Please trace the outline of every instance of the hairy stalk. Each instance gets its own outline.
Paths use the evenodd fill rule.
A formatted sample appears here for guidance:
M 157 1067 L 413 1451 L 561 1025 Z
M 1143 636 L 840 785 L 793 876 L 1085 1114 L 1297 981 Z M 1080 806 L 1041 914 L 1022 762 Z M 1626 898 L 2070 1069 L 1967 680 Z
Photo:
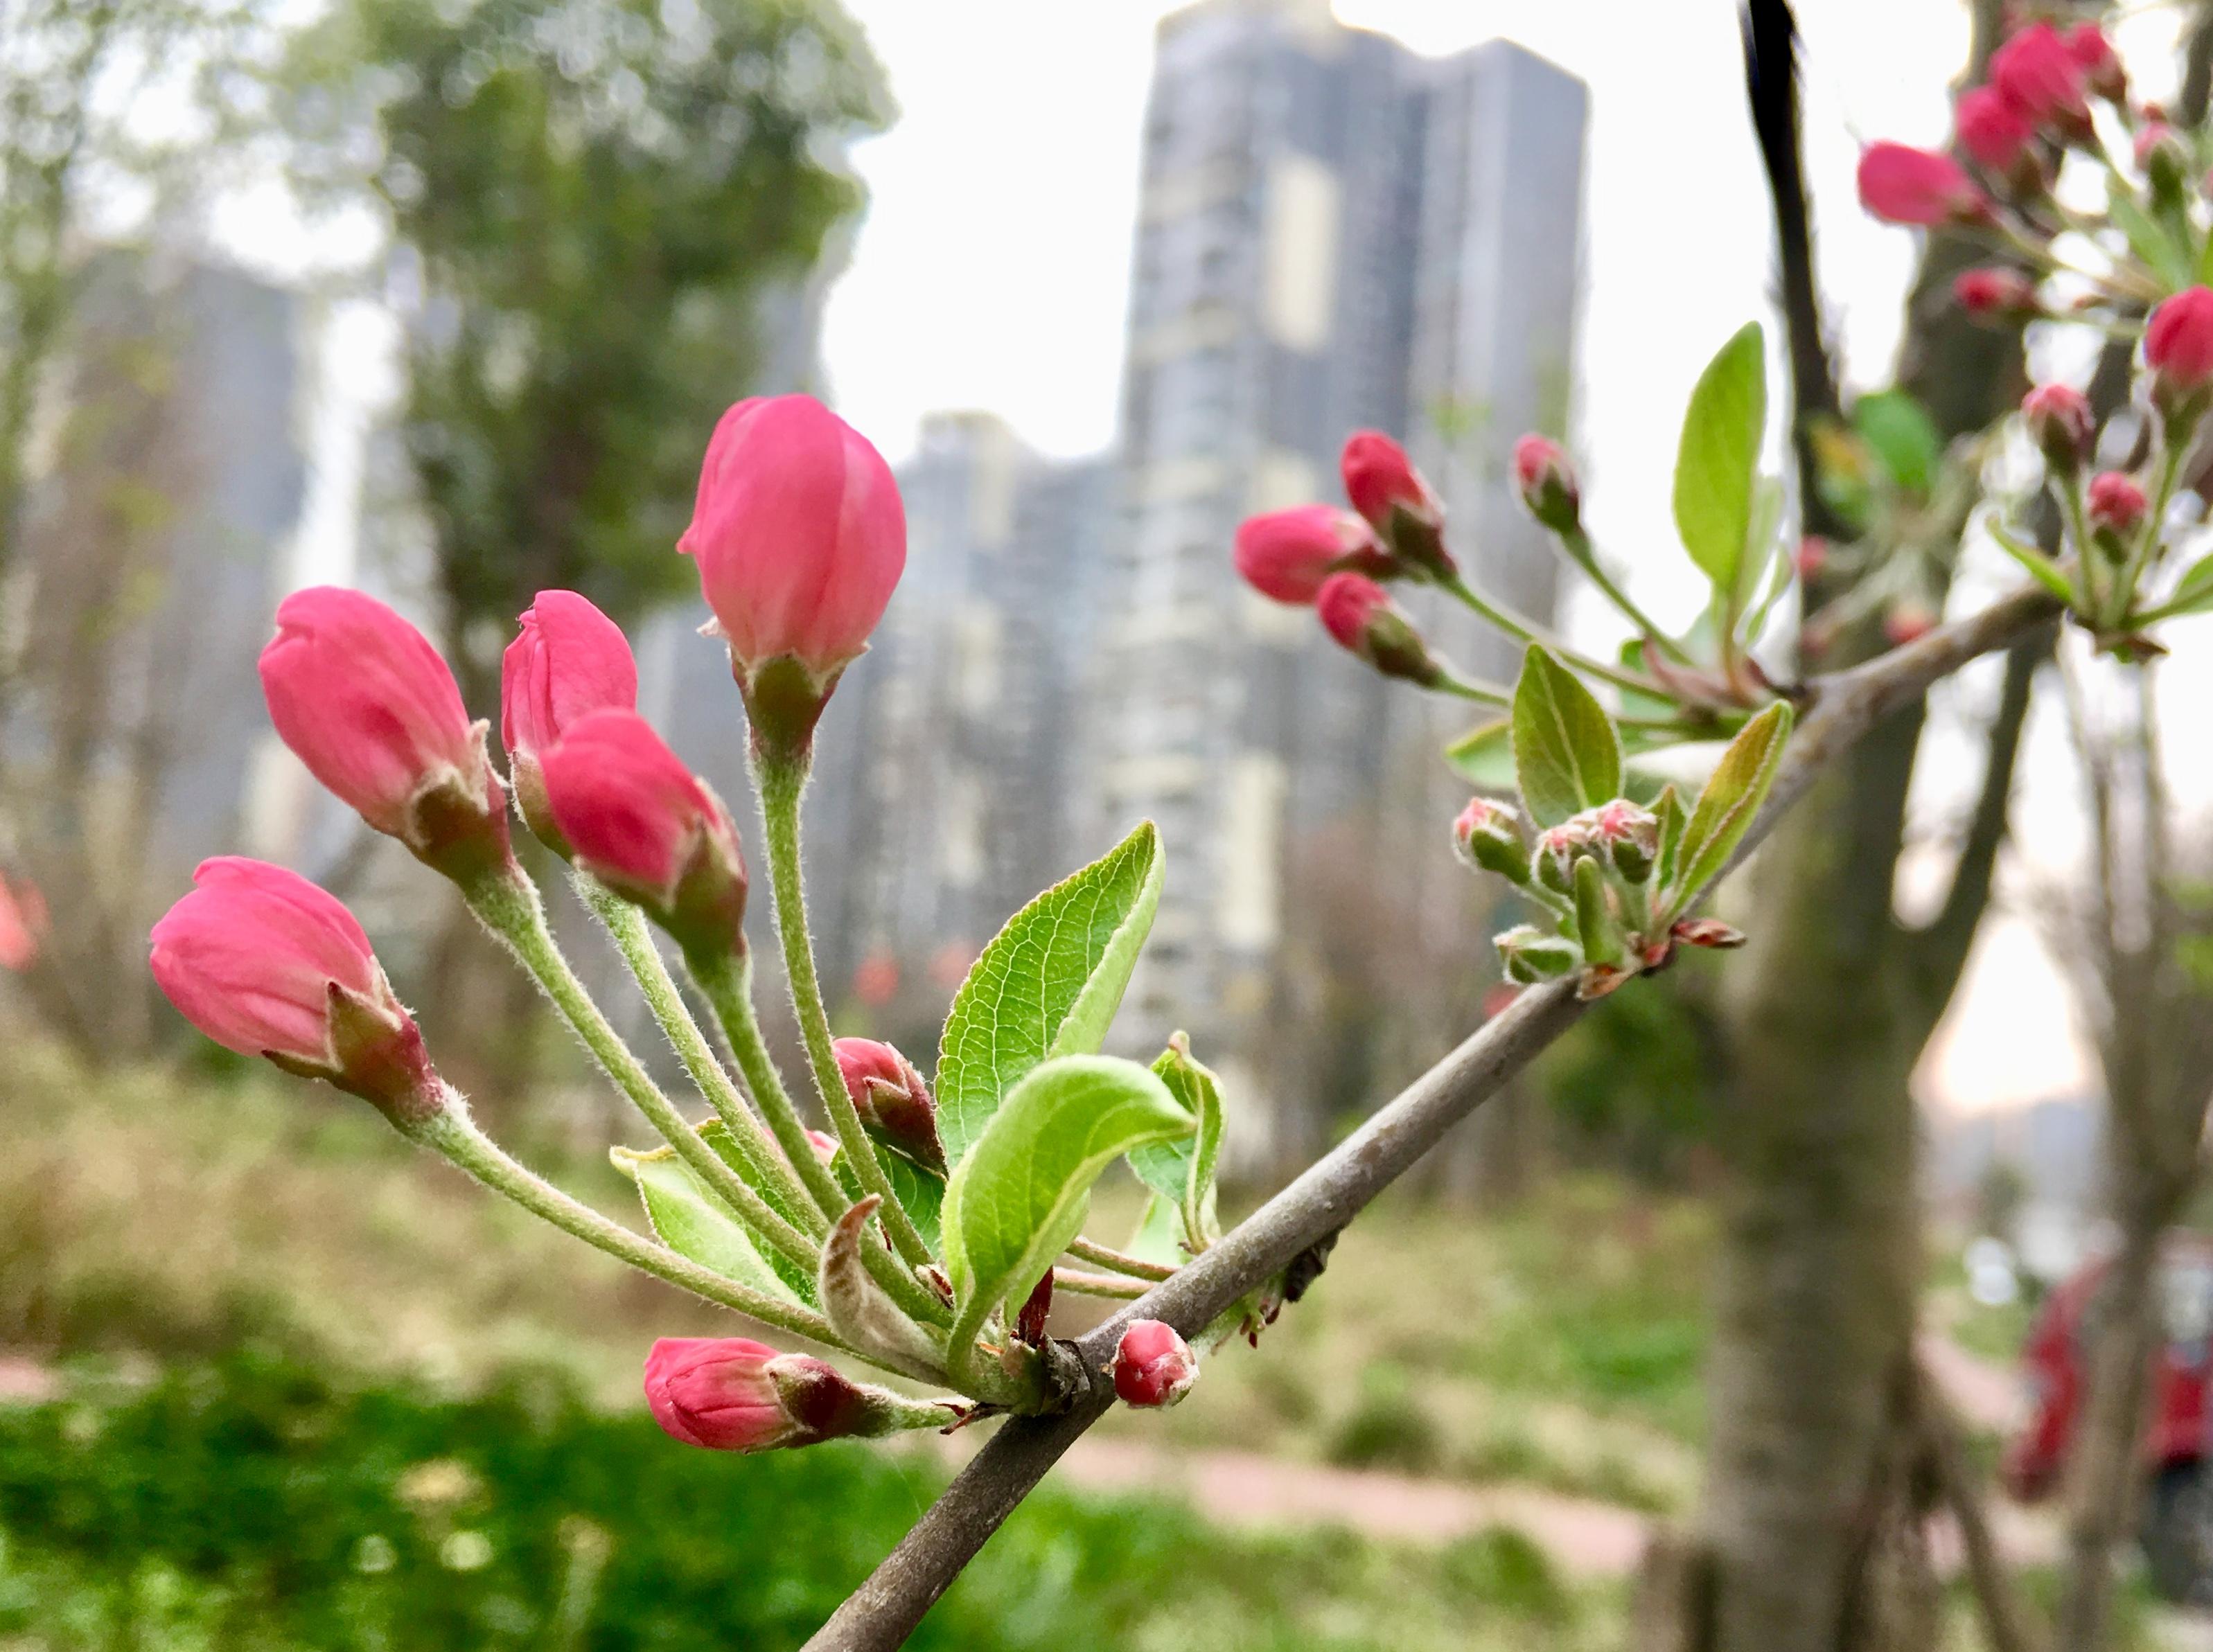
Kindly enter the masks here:
M 788 1220 L 818 1241 L 829 1231 L 830 1218 L 808 1193 L 782 1150 L 748 1108 L 686 1005 L 679 985 L 662 960 L 642 910 L 588 875 L 579 873 L 574 882 L 581 897 L 604 925 L 632 972 L 648 1004 L 691 1078 L 723 1122 L 735 1151 L 743 1158 L 749 1181 L 771 1197 Z M 814 1259 L 794 1257 L 811 1268 Z
M 625 1227 L 545 1181 L 503 1151 L 475 1126 L 460 1096 L 448 1087 L 448 1108 L 407 1132 L 412 1139 L 441 1154 L 480 1182 L 547 1222 L 631 1266 L 762 1323 L 864 1359 L 869 1357 L 840 1339 L 826 1318 L 798 1303 L 788 1302 L 716 1273 Z
M 1102 1297 L 1136 1300 L 1145 1295 L 1149 1287 L 1147 1281 L 1130 1278 L 1094 1273 L 1057 1267 L 1052 1272 L 1055 1290 Z
M 534 886 L 518 873 L 482 880 L 463 890 L 472 912 L 514 954 L 546 993 L 603 1069 L 691 1169 L 716 1194 L 797 1263 L 812 1268 L 819 1259 L 819 1248 L 771 1209 L 684 1119 L 661 1090 L 577 980 L 552 935 Z
M 1175 1265 L 1155 1263 L 1117 1250 L 1078 1236 L 1067 1248 L 1067 1254 L 1082 1260 L 1139 1278 L 1159 1281 L 1173 1277 L 1177 1269 Z
M 1689 668 L 1698 664 L 1680 643 L 1655 623 L 1606 572 L 1589 537 L 1579 525 L 1558 535 L 1558 540 L 1572 562 L 1591 580 L 1603 595 L 1647 639 L 1669 658 Z
M 1539 645 L 1564 662 L 1616 686 L 1655 698 L 1672 698 L 1664 687 L 1647 677 L 1619 669 L 1583 653 L 1482 597 L 1455 573 L 1437 581 L 1442 588 L 1491 625 L 1525 645 Z
M 801 848 L 801 801 L 808 778 L 808 759 L 804 756 L 764 756 L 754 765 L 762 813 L 777 931 L 792 999 L 820 1097 L 863 1190 L 882 1197 L 881 1215 L 897 1252 L 913 1267 L 927 1266 L 935 1260 L 894 1194 L 885 1169 L 849 1096 L 837 1061 L 814 963 L 804 901 Z

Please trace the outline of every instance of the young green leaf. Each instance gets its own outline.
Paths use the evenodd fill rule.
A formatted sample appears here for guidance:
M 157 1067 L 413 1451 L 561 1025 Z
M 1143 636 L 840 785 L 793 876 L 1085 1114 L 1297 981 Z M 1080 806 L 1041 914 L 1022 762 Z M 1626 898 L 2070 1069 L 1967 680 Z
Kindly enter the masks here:
M 943 1212 L 944 1255 L 958 1304 L 951 1345 L 957 1362 L 992 1309 L 1006 1300 L 1023 1300 L 1082 1228 L 1095 1179 L 1116 1158 L 1147 1145 L 1192 1134 L 1196 1121 L 1159 1078 L 1138 1062 L 1096 1055 L 1058 1057 L 1036 1066 L 1012 1089 L 950 1176 Z
M 1218 1234 L 1215 1224 L 1216 1178 L 1224 1123 L 1217 1075 L 1192 1056 L 1187 1035 L 1179 1030 L 1151 1068 L 1196 1121 L 1192 1136 L 1144 1145 L 1129 1155 L 1132 1168 L 1148 1186 L 1175 1204 L 1182 1218 L 1185 1236 L 1192 1254 L 1204 1249 Z
M 1930 417 L 1912 393 L 1896 388 L 1862 394 L 1852 406 L 1852 423 L 1895 485 L 1904 493 L 1924 498 L 1933 485 L 1943 449 L 1942 439 Z
M 1790 732 L 1794 714 L 1789 704 L 1777 701 L 1748 722 L 1732 740 L 1700 794 L 1683 833 L 1669 895 L 1677 910 L 1719 872 L 1743 835 L 1772 782 Z
M 1657 856 L 1653 877 L 1655 888 L 1665 891 L 1673 885 L 1686 816 L 1673 782 L 1666 783 L 1650 805 L 1659 825 Z
M 815 1300 L 816 1276 L 814 1270 L 803 1267 L 773 1246 L 764 1245 L 758 1247 L 768 1265 L 774 1270 L 791 1292 L 812 1304 Z M 744 1177 L 750 1175 L 747 1163 L 730 1140 L 727 1127 L 720 1119 L 711 1119 L 698 1126 L 698 1134 L 722 1160 Z M 794 1209 L 773 1184 L 758 1189 L 766 1204 L 789 1224 L 805 1232 L 812 1213 Z M 722 1208 L 718 1200 L 714 1206 L 719 1211 Z
M 1753 518 L 1756 471 L 1765 428 L 1766 402 L 1764 331 L 1756 321 L 1738 331 L 1711 361 L 1693 389 L 1682 428 L 1673 486 L 1673 512 L 1682 543 L 1694 562 L 1720 592 L 1734 593 Z
M 1515 783 L 1511 744 L 1511 720 L 1503 717 L 1478 725 L 1452 742 L 1445 750 L 1446 762 L 1478 792 L 1497 793 L 1513 790 Z
M 2016 540 L 1993 519 L 1985 519 L 1985 525 L 1993 540 L 2048 592 L 2071 608 L 2076 605 L 2078 597 L 2071 582 L 2048 556 Z
M 1102 1044 L 1156 908 L 1165 867 L 1156 829 L 1146 821 L 1106 855 L 1046 892 L 1019 911 L 983 951 L 954 998 L 942 1035 L 936 1077 L 937 1124 L 949 1167 L 957 1167 L 990 1122 L 1010 1086 L 1049 1057 L 1093 1053 Z
M 1604 876 L 1595 859 L 1587 855 L 1576 861 L 1574 894 L 1577 932 L 1586 962 L 1596 965 L 1619 965 L 1625 956 L 1619 932 L 1607 913 Z
M 1622 757 L 1619 737 L 1605 709 L 1584 685 L 1541 647 L 1533 645 L 1527 652 L 1511 708 L 1512 749 L 1520 790 L 1532 817 L 1542 827 L 1555 826 L 1574 814 L 1620 795 Z
M 611 1161 L 637 1185 L 654 1234 L 671 1249 L 715 1272 L 788 1301 L 816 1306 L 812 1280 L 802 1293 L 769 1262 L 770 1248 L 759 1242 L 667 1145 L 646 1153 L 615 1146 L 610 1150 Z

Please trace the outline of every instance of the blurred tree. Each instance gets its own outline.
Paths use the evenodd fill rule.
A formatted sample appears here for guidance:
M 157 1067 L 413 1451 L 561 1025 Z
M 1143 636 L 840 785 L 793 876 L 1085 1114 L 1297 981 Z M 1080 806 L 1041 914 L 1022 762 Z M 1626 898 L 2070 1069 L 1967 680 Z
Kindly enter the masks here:
M 844 140 L 884 125 L 890 109 L 877 69 L 851 20 L 827 0 L 348 0 L 298 42 L 289 65 L 284 116 L 296 141 L 292 172 L 311 198 L 372 201 L 390 229 L 390 290 L 405 313 L 407 386 L 401 430 L 420 506 L 427 519 L 451 655 L 472 710 L 494 714 L 499 655 L 516 616 L 541 587 L 577 588 L 625 619 L 690 582 L 674 552 L 709 432 L 723 407 L 755 385 L 763 356 L 763 306 L 800 297 L 837 228 L 860 208 L 863 191 L 841 164 Z

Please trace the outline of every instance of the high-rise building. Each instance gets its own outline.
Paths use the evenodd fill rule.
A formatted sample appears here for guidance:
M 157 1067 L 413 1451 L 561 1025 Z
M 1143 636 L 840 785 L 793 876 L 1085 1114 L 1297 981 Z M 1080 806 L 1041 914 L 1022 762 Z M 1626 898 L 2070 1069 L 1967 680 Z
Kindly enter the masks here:
M 1241 1093 L 1248 1163 L 1305 1157 L 1377 1081 L 1418 1066 L 1439 992 L 1472 1000 L 1489 962 L 1475 889 L 1438 849 L 1453 810 L 1437 752 L 1450 716 L 1337 655 L 1308 613 L 1265 604 L 1235 580 L 1227 550 L 1245 514 L 1337 495 L 1336 452 L 1348 431 L 1370 426 L 1405 438 L 1441 487 L 1453 513 L 1452 544 L 1472 580 L 1543 618 L 1553 604 L 1551 553 L 1504 488 L 1507 447 L 1523 429 L 1562 426 L 1576 299 L 1584 88 L 1518 46 L 1496 42 L 1442 62 L 1418 58 L 1385 37 L 1337 26 L 1320 0 L 1204 0 L 1162 22 L 1145 132 L 1122 419 L 1118 525 L 1088 697 L 1086 769 L 1095 784 L 1085 847 L 1094 853 L 1141 816 L 1159 821 L 1170 859 L 1160 914 L 1123 1017 L 1122 1036 L 1140 1053 L 1185 1022 Z M 1512 660 L 1462 614 L 1412 597 L 1430 634 L 1472 669 L 1504 675 Z

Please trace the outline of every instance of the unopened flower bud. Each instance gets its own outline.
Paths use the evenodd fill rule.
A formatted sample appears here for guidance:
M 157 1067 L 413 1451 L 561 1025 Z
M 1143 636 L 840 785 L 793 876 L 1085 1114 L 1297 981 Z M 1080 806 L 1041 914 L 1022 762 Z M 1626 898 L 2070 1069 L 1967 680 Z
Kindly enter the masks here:
M 1373 530 L 1357 515 L 1336 507 L 1317 504 L 1249 517 L 1237 528 L 1232 558 L 1239 574 L 1259 592 L 1274 601 L 1294 605 L 1311 604 L 1328 576 L 1352 566 L 1372 574 L 1381 574 L 1389 561 Z
M 503 655 L 502 735 L 519 811 L 534 835 L 566 859 L 567 852 L 546 804 L 539 754 L 559 742 L 569 726 L 595 710 L 635 710 L 637 672 L 631 647 L 619 627 L 588 599 L 571 591 L 542 591 L 520 617 L 521 632 Z
M 1856 176 L 1862 203 L 1871 215 L 1890 223 L 1929 227 L 1980 222 L 1990 216 L 1989 200 L 1949 155 L 1888 142 L 1873 143 L 1862 153 Z
M 2032 122 L 2011 106 L 1995 88 L 1984 85 L 1961 94 L 1955 108 L 1955 131 L 1960 144 L 1987 173 L 2002 179 L 2016 179 L 2037 165 L 2031 146 L 2036 132 Z
M 2085 88 L 2089 94 L 2119 106 L 2127 96 L 2127 78 L 2119 58 L 2105 33 L 2094 21 L 2077 23 L 2064 37 L 2064 44 L 2072 60 L 2082 72 Z
M 937 1130 L 935 1103 L 920 1072 L 895 1048 L 878 1041 L 850 1037 L 835 1040 L 832 1048 L 849 1096 L 864 1127 L 880 1140 L 913 1162 L 943 1174 L 947 1164 Z
M 1649 874 L 1658 851 L 1659 822 L 1651 811 L 1625 799 L 1615 799 L 1576 818 L 1588 820 L 1590 841 L 1603 850 L 1617 872 L 1631 884 L 1642 884 Z
M 1520 985 L 1533 985 L 1565 976 L 1582 963 L 1580 947 L 1561 935 L 1540 931 L 1535 926 L 1524 924 L 1511 928 L 1493 938 L 1509 980 Z
M 1380 586 L 1361 574 L 1347 572 L 1331 575 L 1317 594 L 1316 609 L 1323 627 L 1338 644 L 1365 660 L 1383 675 L 1432 688 L 1444 680 L 1444 671 L 1430 655 L 1421 635 Z
M 1454 821 L 1453 831 L 1455 851 L 1466 864 L 1504 877 L 1517 884 L 1526 883 L 1530 874 L 1528 851 L 1518 811 L 1508 805 L 1478 797 L 1472 799 Z
M 358 922 L 340 902 L 296 872 L 239 856 L 204 860 L 194 873 L 194 887 L 155 926 L 151 936 L 150 973 L 180 1012 L 214 1042 L 242 1054 L 264 1056 L 288 1072 L 326 1081 L 374 1103 L 402 1129 L 418 1126 L 443 1111 L 447 1102 L 415 1023 L 397 999 Z
M 1144 1320 L 1133 1322 L 1125 1332 L 1119 1344 L 1113 1368 L 1113 1381 L 1117 1394 L 1125 1405 L 1143 1408 L 1167 1407 L 1178 1403 L 1189 1391 L 1199 1376 L 1198 1359 L 1174 1328 L 1160 1321 Z
M 2169 423 L 2192 424 L 2204 408 L 2203 394 L 2213 381 L 2213 288 L 2200 285 L 2169 297 L 2154 309 L 2146 325 L 2143 345 L 2144 359 L 2152 374 L 2152 395 L 2155 404 Z
M 2095 417 L 2089 403 L 2081 392 L 2064 384 L 2046 384 L 2032 388 L 2022 402 L 2022 411 L 2030 435 L 2054 471 L 2070 477 L 2088 459 L 2095 440 Z
M 1964 270 L 1954 279 L 1953 290 L 1955 301 L 1971 319 L 1995 323 L 2031 319 L 2043 313 L 2035 283 L 2020 271 L 2003 266 L 1987 266 Z
M 543 782 L 553 822 L 571 848 L 576 864 L 622 896 L 640 905 L 690 955 L 717 958 L 743 951 L 747 879 L 735 824 L 719 799 L 675 756 L 646 720 L 631 712 L 604 709 L 581 719 L 541 758 Z
M 1587 816 L 1579 816 L 1539 833 L 1533 853 L 1530 872 L 1539 884 L 1559 895 L 1570 892 L 1573 886 L 1573 867 L 1575 859 L 1592 846 L 1591 826 Z
M 1800 579 L 1809 580 L 1819 576 L 1827 565 L 1832 553 L 1829 543 L 1823 536 L 1808 534 L 1803 537 L 1793 554 L 1793 565 Z
M 421 632 L 383 604 L 357 591 L 326 586 L 294 592 L 277 609 L 277 635 L 260 653 L 259 671 L 272 721 L 280 737 L 322 783 L 375 829 L 397 838 L 426 864 L 465 884 L 512 865 L 505 797 L 485 750 L 486 725 L 470 722 L 451 670 Z
M 1742 946 L 1747 938 L 1743 933 L 1727 923 L 1711 917 L 1678 920 L 1669 931 L 1675 940 L 1692 946 L 1713 949 L 1731 949 Z
M 746 1453 L 803 1446 L 837 1437 L 878 1437 L 902 1430 L 944 1425 L 958 1419 L 958 1408 L 945 1402 L 919 1401 L 851 1381 L 820 1358 L 789 1353 L 744 1339 L 658 1339 L 645 1363 L 643 1385 L 652 1415 L 664 1431 L 682 1442 L 707 1449 Z
M 1988 69 L 1988 82 L 2010 108 L 2036 126 L 2064 138 L 2080 138 L 2090 131 L 2086 69 L 2068 40 L 2049 22 L 2039 22 L 2017 32 L 1992 54 Z
M 2118 550 L 2120 541 L 2132 535 L 2142 524 L 2148 510 L 2148 501 L 2141 487 L 2131 477 L 2118 471 L 2103 471 L 2092 477 L 2085 494 L 2085 511 L 2089 526 L 2102 543 L 2111 538 L 2110 550 Z
M 1885 613 L 1882 623 L 1883 635 L 1893 646 L 1905 646 L 1926 635 L 1935 628 L 1937 617 L 1926 604 L 1912 599 L 1905 599 L 1893 604 Z
M 1579 525 L 1580 493 L 1576 474 L 1560 445 L 1542 435 L 1533 434 L 1521 436 L 1513 449 L 1513 467 L 1521 501 L 1538 522 L 1555 532 L 1565 533 Z
M 1381 432 L 1363 429 L 1349 436 L 1341 453 L 1341 475 L 1346 495 L 1355 511 L 1369 524 L 1386 549 L 1409 569 L 1434 578 L 1453 574 L 1456 566 L 1443 545 L 1444 507 L 1398 441 Z

